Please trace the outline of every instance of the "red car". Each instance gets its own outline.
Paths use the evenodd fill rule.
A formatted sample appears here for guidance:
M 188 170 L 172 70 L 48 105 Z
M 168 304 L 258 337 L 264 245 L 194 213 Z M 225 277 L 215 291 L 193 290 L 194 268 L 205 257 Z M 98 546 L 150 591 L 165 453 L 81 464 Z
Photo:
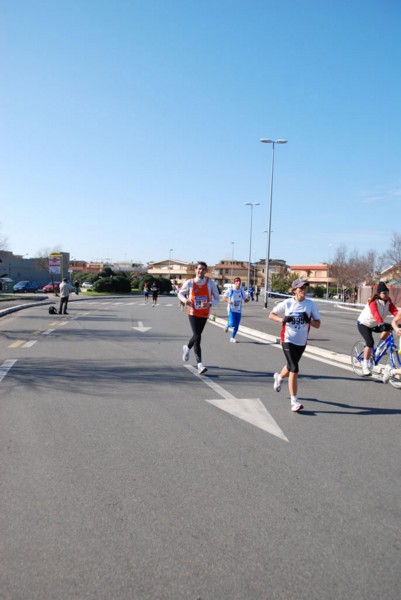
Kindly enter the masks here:
M 54 286 L 51 282 L 49 283 L 43 287 L 43 292 L 47 293 L 54 292 L 59 292 L 60 290 L 60 282 L 54 282 Z

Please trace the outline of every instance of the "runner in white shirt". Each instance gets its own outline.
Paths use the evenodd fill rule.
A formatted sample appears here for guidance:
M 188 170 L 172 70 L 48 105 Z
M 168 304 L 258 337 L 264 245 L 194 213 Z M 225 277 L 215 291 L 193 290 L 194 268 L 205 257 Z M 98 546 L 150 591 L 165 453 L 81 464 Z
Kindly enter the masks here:
M 297 381 L 299 369 L 299 362 L 304 351 L 307 343 L 308 334 L 311 326 L 318 329 L 321 323 L 320 316 L 317 306 L 313 301 L 305 297 L 308 283 L 304 280 L 298 279 L 292 283 L 291 290 L 294 294 L 294 298 L 289 298 L 281 302 L 275 306 L 269 316 L 271 320 L 282 324 L 281 339 L 283 350 L 287 360 L 287 365 L 282 368 L 281 373 L 274 373 L 274 390 L 278 392 L 281 390 L 281 385 L 284 378 L 288 376 L 289 378 L 288 384 L 291 397 L 291 410 L 296 413 L 304 407 L 297 399 Z
M 228 331 L 229 327 L 233 329 L 231 339 L 230 337 L 230 342 L 235 343 L 237 341 L 235 337 L 238 331 L 242 315 L 242 306 L 243 302 L 247 303 L 250 299 L 241 286 L 241 280 L 239 277 L 235 277 L 233 283 L 234 283 L 234 287 L 226 291 L 223 296 L 223 300 L 228 304 L 228 323 L 224 331 Z

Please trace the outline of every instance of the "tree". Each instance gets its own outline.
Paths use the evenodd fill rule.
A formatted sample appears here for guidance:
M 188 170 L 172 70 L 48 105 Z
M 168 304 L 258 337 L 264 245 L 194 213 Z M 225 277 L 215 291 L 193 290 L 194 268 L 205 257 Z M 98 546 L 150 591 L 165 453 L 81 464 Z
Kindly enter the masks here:
M 271 279 L 271 291 L 279 293 L 288 293 L 291 287 L 292 282 L 298 278 L 298 274 L 289 274 L 273 273 Z
M 7 249 L 7 245 L 8 241 L 6 237 L 4 237 L 1 233 L 1 223 L 0 225 L 0 250 L 5 250 Z
M 381 256 L 383 263 L 386 267 L 394 266 L 396 267 L 397 274 L 401 274 L 401 234 L 396 234 L 398 233 L 394 232 L 391 240 L 389 249 Z
M 34 259 L 35 267 L 38 269 L 49 273 L 49 255 L 53 253 L 61 253 L 62 251 L 59 246 L 52 249 L 50 248 L 43 248 L 38 250 L 37 255 Z
M 377 255 L 376 250 L 370 250 L 364 255 L 359 254 L 358 250 L 353 250 L 349 257 L 346 246 L 342 244 L 336 251 L 333 262 L 330 266 L 330 275 L 336 279 L 340 288 L 344 290 L 349 290 L 353 292 L 363 283 L 370 285 L 374 285 L 380 278 L 380 268 L 382 261 Z

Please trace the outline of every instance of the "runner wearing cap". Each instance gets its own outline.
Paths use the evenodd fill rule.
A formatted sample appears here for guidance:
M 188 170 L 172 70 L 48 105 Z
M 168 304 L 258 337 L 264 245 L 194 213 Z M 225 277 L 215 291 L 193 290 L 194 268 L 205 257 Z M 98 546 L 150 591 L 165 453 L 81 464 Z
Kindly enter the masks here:
M 247 303 L 250 299 L 244 290 L 241 286 L 241 281 L 240 277 L 235 277 L 233 282 L 235 286 L 226 291 L 223 296 L 223 300 L 228 304 L 228 322 L 225 331 L 228 331 L 229 327 L 233 329 L 232 334 L 230 338 L 230 342 L 235 343 L 237 341 L 235 337 L 238 331 L 242 315 L 242 306 L 243 302 Z
M 384 340 L 390 335 L 391 329 L 391 325 L 383 321 L 390 312 L 395 317 L 398 312 L 397 308 L 393 303 L 389 297 L 389 290 L 384 282 L 379 282 L 376 293 L 371 296 L 358 318 L 357 324 L 358 330 L 365 342 L 364 357 L 362 368 L 362 372 L 363 376 L 371 376 L 370 360 L 374 343 L 372 332 L 381 333 L 380 339 Z
M 310 299 L 305 297 L 308 284 L 306 280 L 296 279 L 290 287 L 295 297 L 286 299 L 275 306 L 269 315 L 269 319 L 282 324 L 281 335 L 281 343 L 288 364 L 283 367 L 280 373 L 274 373 L 274 390 L 280 393 L 282 381 L 288 376 L 288 385 L 291 398 L 291 410 L 296 413 L 304 407 L 297 399 L 297 383 L 299 368 L 299 362 L 306 347 L 308 335 L 311 326 L 318 329 L 321 323 L 320 316 L 316 303 Z

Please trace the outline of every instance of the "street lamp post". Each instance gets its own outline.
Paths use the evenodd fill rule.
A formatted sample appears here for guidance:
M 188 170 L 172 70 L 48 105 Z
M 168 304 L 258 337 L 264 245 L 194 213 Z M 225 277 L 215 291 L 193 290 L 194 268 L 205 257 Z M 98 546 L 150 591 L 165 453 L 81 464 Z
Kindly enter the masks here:
M 247 202 L 243 204 L 251 207 L 250 232 L 250 240 L 249 251 L 248 272 L 248 289 L 250 285 L 250 269 L 251 261 L 252 241 L 252 231 L 253 211 L 253 207 L 256 206 L 260 205 L 260 203 L 253 203 Z
M 174 249 L 169 249 L 169 263 L 168 267 L 169 275 L 169 280 L 171 280 L 171 271 L 170 273 L 171 267 L 171 254 Z
M 326 299 L 329 299 L 329 276 L 330 260 L 330 256 L 331 244 L 328 245 L 329 253 L 329 258 L 327 266 L 327 278 L 326 295 Z
M 233 241 L 231 242 L 232 248 L 231 266 L 231 282 L 232 284 L 233 276 L 233 270 L 234 252 L 234 247 L 235 243 Z
M 271 171 L 270 192 L 269 215 L 268 235 L 267 250 L 266 258 L 265 277 L 265 297 L 264 308 L 267 309 L 268 303 L 268 293 L 269 271 L 270 251 L 271 229 L 272 210 L 273 190 L 274 163 L 274 158 L 275 144 L 283 144 L 287 143 L 287 140 L 279 139 L 274 141 L 266 138 L 262 138 L 259 140 L 263 143 L 267 143 L 272 144 L 272 156 Z

